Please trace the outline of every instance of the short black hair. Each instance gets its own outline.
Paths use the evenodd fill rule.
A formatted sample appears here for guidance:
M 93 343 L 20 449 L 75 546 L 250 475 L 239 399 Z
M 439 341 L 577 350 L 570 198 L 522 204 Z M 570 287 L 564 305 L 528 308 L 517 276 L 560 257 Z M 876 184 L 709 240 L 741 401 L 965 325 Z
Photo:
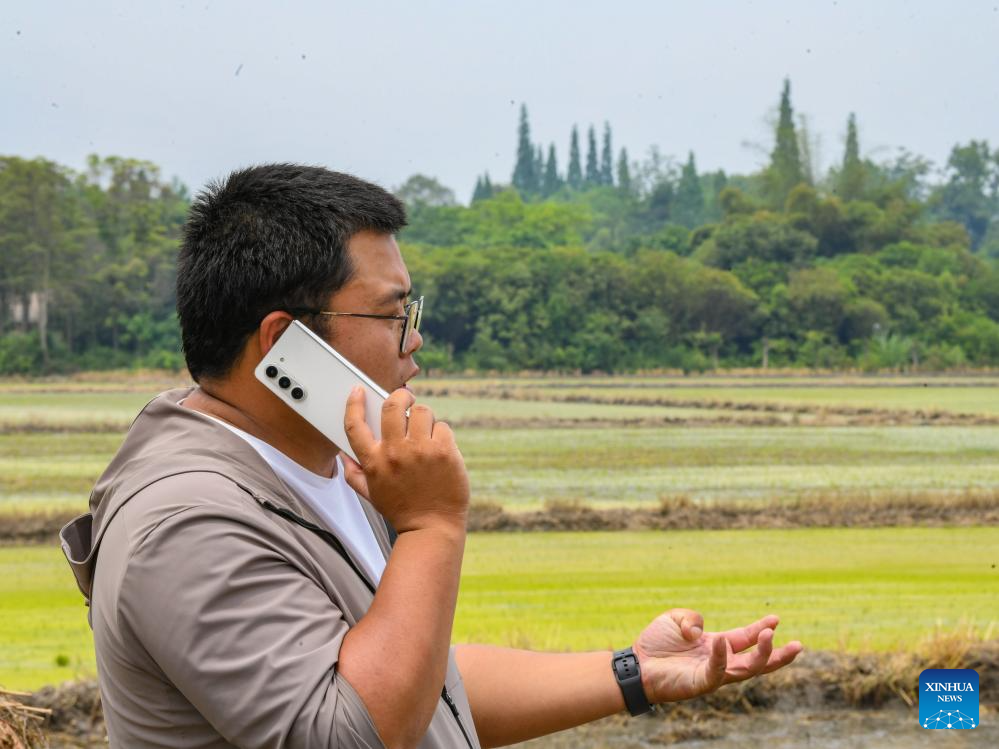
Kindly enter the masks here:
M 406 224 L 404 203 L 383 188 L 350 175 L 319 167 L 288 164 L 265 164 L 235 171 L 223 180 L 211 182 L 193 201 L 186 222 L 177 262 L 177 309 L 186 364 L 193 379 L 225 377 L 238 360 L 247 340 L 266 315 L 275 309 L 322 308 L 329 296 L 349 281 L 353 271 L 347 249 L 348 240 L 363 229 L 394 235 Z

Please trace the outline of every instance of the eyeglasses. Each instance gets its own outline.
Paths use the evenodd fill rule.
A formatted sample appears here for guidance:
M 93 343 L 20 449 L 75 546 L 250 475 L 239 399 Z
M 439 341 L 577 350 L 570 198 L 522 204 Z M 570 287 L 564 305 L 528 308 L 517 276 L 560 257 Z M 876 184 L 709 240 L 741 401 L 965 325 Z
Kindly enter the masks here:
M 326 311 L 306 308 L 286 308 L 289 313 L 301 313 L 315 315 L 334 316 L 344 316 L 377 319 L 396 320 L 405 321 L 400 341 L 399 353 L 405 353 L 411 333 L 419 330 L 424 303 L 424 296 L 420 297 L 404 306 L 404 316 Z

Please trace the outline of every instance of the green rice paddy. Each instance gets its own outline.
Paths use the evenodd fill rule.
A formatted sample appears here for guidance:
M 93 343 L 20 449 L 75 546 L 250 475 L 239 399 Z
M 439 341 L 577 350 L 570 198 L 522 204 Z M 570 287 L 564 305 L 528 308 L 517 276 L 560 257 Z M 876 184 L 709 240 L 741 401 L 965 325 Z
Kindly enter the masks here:
M 668 377 L 451 379 L 423 381 L 415 385 L 449 393 L 425 398 L 440 418 L 452 421 L 470 474 L 474 500 L 499 502 L 508 510 L 536 509 L 553 500 L 571 500 L 601 507 L 646 506 L 680 494 L 699 502 L 779 503 L 806 496 L 833 503 L 848 495 L 952 494 L 971 489 L 999 489 L 999 425 L 988 422 L 999 413 L 999 377 L 972 378 L 694 378 Z M 731 628 L 772 612 L 782 616 L 777 642 L 800 638 L 808 649 L 883 650 L 916 648 L 930 633 L 963 627 L 990 638 L 999 615 L 999 527 L 472 534 L 468 540 L 454 639 L 554 650 L 623 647 L 657 614 L 676 606 L 701 610 L 710 629 Z M 146 376 L 0 382 L 0 525 L 15 512 L 85 510 L 90 489 L 113 456 L 134 416 L 155 393 L 183 382 L 153 373 Z M 84 605 L 59 550 L 53 545 L 0 547 L 0 686 L 22 690 L 94 673 L 94 658 Z M 808 423 L 810 416 L 835 408 L 938 412 L 971 417 L 945 426 Z M 637 405 L 634 400 L 658 399 L 667 405 Z M 567 395 L 586 402 L 556 402 Z
M 701 611 L 709 630 L 729 629 L 773 612 L 781 616 L 778 644 L 799 638 L 808 649 L 881 650 L 913 648 L 934 631 L 970 626 L 980 637 L 994 636 L 999 613 L 996 592 L 999 587 L 999 528 L 910 528 L 902 529 L 836 529 L 586 533 L 472 534 L 468 539 L 454 635 L 455 642 L 481 642 L 548 650 L 620 648 L 629 644 L 654 616 L 676 606 Z M 60 551 L 53 546 L 0 548 L 0 687 L 26 689 L 95 673 L 93 647 L 83 602 Z

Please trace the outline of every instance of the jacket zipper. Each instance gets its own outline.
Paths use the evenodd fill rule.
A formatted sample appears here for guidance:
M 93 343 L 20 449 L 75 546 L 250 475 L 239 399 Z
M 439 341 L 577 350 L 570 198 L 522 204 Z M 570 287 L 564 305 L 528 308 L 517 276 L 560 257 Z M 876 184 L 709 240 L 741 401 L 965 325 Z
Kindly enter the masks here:
M 285 508 L 279 507 L 267 500 L 262 500 L 261 504 L 267 509 L 282 517 L 295 523 L 315 533 L 327 541 L 348 564 L 374 596 L 375 588 L 354 562 L 341 542 L 333 533 L 299 516 Z M 469 749 L 475 749 L 474 745 L 462 722 L 459 709 L 454 702 L 445 685 L 442 689 L 441 696 L 453 715 Z
M 474 749 L 474 745 L 465 728 L 461 719 L 459 710 L 447 690 L 446 685 L 442 690 L 442 698 L 451 710 L 464 738 L 470 749 Z

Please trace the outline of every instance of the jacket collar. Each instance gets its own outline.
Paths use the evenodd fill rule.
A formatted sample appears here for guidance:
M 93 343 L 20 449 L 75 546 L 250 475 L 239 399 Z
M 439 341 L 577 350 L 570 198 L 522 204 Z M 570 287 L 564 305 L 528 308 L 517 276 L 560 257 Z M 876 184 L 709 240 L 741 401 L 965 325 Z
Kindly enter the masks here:
M 267 504 L 293 514 L 321 528 L 325 524 L 313 511 L 280 481 L 267 462 L 243 439 L 212 419 L 179 404 L 196 389 L 189 387 L 166 391 L 149 402 L 134 420 L 121 447 L 97 482 L 90 496 L 90 513 L 68 524 L 61 532 L 62 545 L 82 591 L 89 600 L 96 555 L 105 530 L 119 509 L 145 487 L 170 476 L 192 472 L 213 472 L 226 476 L 260 504 Z M 390 553 L 388 537 L 382 517 L 365 498 L 361 497 L 361 505 L 385 556 Z

